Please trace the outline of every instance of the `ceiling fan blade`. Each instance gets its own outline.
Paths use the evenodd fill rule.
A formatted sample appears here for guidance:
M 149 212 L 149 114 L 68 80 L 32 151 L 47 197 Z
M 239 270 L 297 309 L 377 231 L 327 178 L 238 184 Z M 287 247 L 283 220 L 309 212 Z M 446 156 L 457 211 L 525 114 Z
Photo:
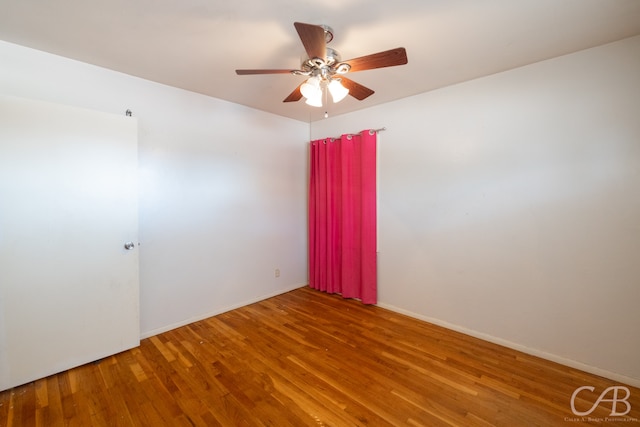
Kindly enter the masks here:
M 343 86 L 350 90 L 348 94 L 359 100 L 363 100 L 376 92 L 358 83 L 343 76 L 340 76 L 341 82 Z
M 309 57 L 308 59 L 319 58 L 325 61 L 326 53 L 325 30 L 321 26 L 296 22 L 295 21 L 294 25 Z
M 344 61 L 343 61 L 351 66 L 350 72 L 360 71 L 380 68 L 401 65 L 407 64 L 408 60 L 405 48 L 401 47 L 393 49 Z
M 235 71 L 239 75 L 246 75 L 267 74 L 292 74 L 293 70 L 285 69 L 240 69 Z
M 288 97 L 283 100 L 283 102 L 294 102 L 298 101 L 302 98 L 302 94 L 300 90 L 300 84 Z

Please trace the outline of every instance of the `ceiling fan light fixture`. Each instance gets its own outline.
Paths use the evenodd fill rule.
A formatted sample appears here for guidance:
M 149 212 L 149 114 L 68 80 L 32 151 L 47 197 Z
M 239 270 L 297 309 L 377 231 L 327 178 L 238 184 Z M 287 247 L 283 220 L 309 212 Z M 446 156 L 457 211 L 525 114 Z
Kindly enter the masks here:
M 305 103 L 308 105 L 315 107 L 321 107 L 323 106 L 322 101 L 322 91 L 319 91 L 317 94 L 311 97 L 306 97 L 306 99 Z
M 322 94 L 322 90 L 320 86 L 320 78 L 317 76 L 313 76 L 306 80 L 307 81 L 300 86 L 300 91 L 304 97 L 308 99 L 323 95 Z
M 302 95 L 306 98 L 306 104 L 316 107 L 322 107 L 323 88 L 322 87 L 322 78 L 318 75 L 316 75 L 311 77 L 304 83 L 300 87 L 300 91 Z
M 345 88 L 341 83 L 339 79 L 332 79 L 328 85 L 328 89 L 331 94 L 334 103 L 337 103 L 344 99 L 349 93 L 349 89 Z

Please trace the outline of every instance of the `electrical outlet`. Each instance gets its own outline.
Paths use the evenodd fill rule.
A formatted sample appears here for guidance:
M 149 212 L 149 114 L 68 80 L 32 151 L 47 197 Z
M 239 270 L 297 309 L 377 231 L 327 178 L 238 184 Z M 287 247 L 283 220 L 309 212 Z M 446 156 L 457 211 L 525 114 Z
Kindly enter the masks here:
M 280 270 L 281 269 L 277 268 L 275 270 L 275 276 L 276 278 L 280 277 Z

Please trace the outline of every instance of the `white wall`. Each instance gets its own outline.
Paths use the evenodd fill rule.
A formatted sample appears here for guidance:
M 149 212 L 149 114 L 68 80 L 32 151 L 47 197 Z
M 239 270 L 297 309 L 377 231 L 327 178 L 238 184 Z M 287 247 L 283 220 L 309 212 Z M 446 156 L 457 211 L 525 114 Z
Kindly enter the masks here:
M 0 41 L 0 93 L 123 114 L 130 108 L 139 121 L 141 322 L 142 335 L 147 336 L 306 284 L 306 167 L 308 124 L 272 115 L 223 101 L 166 86 Z M 278 279 L 273 272 L 277 267 L 282 272 Z
M 312 124 L 313 139 L 385 126 L 388 130 L 380 134 L 379 169 L 379 295 L 380 305 L 555 360 L 638 385 L 640 381 L 640 71 L 640 36 L 611 44 Z

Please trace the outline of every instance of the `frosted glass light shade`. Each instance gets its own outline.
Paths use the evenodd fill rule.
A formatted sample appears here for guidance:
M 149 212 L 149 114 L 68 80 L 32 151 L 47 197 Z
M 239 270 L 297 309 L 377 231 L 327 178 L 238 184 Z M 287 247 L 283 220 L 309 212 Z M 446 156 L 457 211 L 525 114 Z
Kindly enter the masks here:
M 311 97 L 307 97 L 305 103 L 311 106 L 317 107 L 321 107 L 323 106 L 322 101 L 322 92 L 321 90 L 317 92 L 317 94 Z
M 305 98 L 312 98 L 316 97 L 319 92 L 321 94 L 320 80 L 316 77 L 311 77 L 304 83 L 300 87 L 300 91 Z
M 300 87 L 300 91 L 302 95 L 306 98 L 306 104 L 316 107 L 322 107 L 322 97 L 323 93 L 320 81 L 320 78 L 316 76 L 310 78 L 304 83 Z
M 350 90 L 343 86 L 339 80 L 331 80 L 328 86 L 329 92 L 331 93 L 332 97 L 334 103 L 337 103 L 344 99 L 348 94 Z

